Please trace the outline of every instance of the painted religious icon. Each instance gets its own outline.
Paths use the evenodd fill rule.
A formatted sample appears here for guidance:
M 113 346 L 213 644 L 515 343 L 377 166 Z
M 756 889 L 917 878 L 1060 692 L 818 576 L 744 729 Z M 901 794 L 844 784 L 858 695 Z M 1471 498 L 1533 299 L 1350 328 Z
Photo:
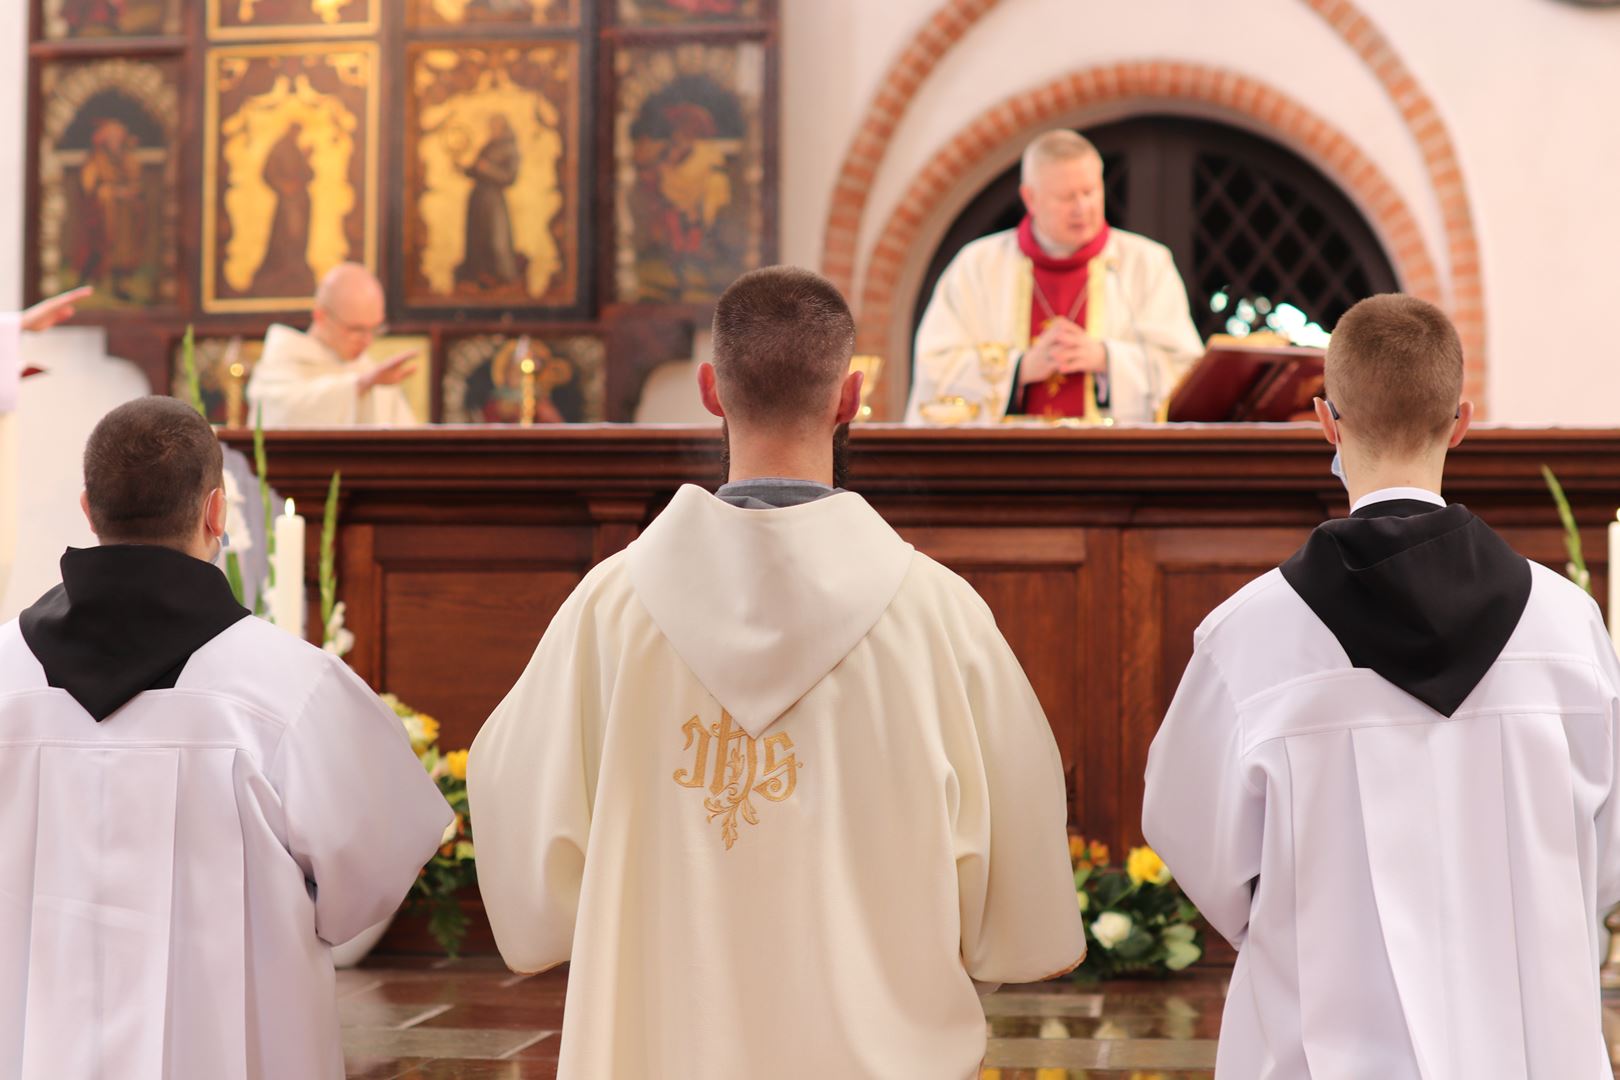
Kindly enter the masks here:
M 443 418 L 446 423 L 520 423 L 525 390 L 522 363 L 525 355 L 533 361 L 531 374 L 536 422 L 600 422 L 604 415 L 605 387 L 604 345 L 600 338 L 585 334 L 532 336 L 472 335 L 449 344 L 443 382 Z
M 181 30 L 178 0 L 44 0 L 42 28 L 45 37 L 51 39 L 146 36 L 178 34 Z
M 570 27 L 579 24 L 581 0 L 409 0 L 412 23 L 416 26 L 433 28 L 488 25 L 520 25 L 550 27 Z
M 132 309 L 176 304 L 178 212 L 176 134 L 178 68 L 174 62 L 119 59 L 46 64 L 41 73 L 42 98 L 50 104 L 43 112 L 39 146 L 38 295 L 47 296 L 84 284 L 97 288 L 84 307 Z
M 615 127 L 617 182 L 616 284 L 619 298 L 626 302 L 703 302 L 715 299 L 736 276 L 761 264 L 764 241 L 763 191 L 765 184 L 762 108 L 765 54 L 760 44 L 627 47 L 618 53 L 619 97 Z
M 203 304 L 208 311 L 272 311 L 310 308 L 317 280 L 336 264 L 350 260 L 375 267 L 377 197 L 375 133 L 377 129 L 376 46 L 360 43 L 342 46 L 276 46 L 213 50 L 209 55 L 204 183 Z
M 470 45 L 462 48 L 424 47 L 411 54 L 415 93 L 408 106 L 406 200 L 404 218 L 404 279 L 407 302 L 417 307 L 569 308 L 579 300 L 579 70 L 577 46 L 570 41 L 529 45 Z
M 618 20 L 623 25 L 662 25 L 701 22 L 723 22 L 756 19 L 760 17 L 760 0 L 618 0 Z
M 297 37 L 301 39 L 344 36 L 372 33 L 378 28 L 378 8 L 386 0 L 207 0 L 208 35 L 217 40 Z

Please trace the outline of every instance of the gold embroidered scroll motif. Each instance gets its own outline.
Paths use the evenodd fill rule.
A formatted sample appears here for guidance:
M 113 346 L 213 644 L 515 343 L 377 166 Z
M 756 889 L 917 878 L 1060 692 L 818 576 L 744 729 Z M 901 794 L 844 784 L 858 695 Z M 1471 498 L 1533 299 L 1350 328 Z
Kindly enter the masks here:
M 753 795 L 775 803 L 785 802 L 795 792 L 798 772 L 802 767 L 787 733 L 777 733 L 758 741 L 736 725 L 729 713 L 723 711 L 720 721 L 706 725 L 694 714 L 680 729 L 685 738 L 683 750 L 696 752 L 690 769 L 676 769 L 672 778 L 681 786 L 710 792 L 703 802 L 710 822 L 720 819 L 725 849 L 730 850 L 739 837 L 739 820 L 752 826 L 760 823 Z

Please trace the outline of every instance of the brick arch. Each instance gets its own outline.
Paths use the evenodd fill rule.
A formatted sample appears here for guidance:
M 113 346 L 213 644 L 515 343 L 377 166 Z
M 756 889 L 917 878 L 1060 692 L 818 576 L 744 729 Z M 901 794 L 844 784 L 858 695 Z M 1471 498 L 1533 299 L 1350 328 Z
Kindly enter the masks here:
M 1199 101 L 1242 119 L 1312 157 L 1361 205 L 1384 240 L 1407 291 L 1443 302 L 1440 285 L 1409 210 L 1372 163 L 1336 131 L 1279 92 L 1235 73 L 1217 71 L 1212 85 L 1200 65 L 1161 63 L 1121 63 L 1062 78 L 1030 94 L 1017 95 L 997 108 L 1024 132 L 1040 124 L 1029 117 L 1033 109 L 1051 119 L 1125 100 L 1121 85 L 1129 81 L 1136 95 L 1160 104 Z M 1367 64 L 1396 105 L 1421 154 L 1442 214 L 1451 284 L 1448 310 L 1458 326 L 1468 360 L 1466 393 L 1483 407 L 1486 358 L 1483 281 L 1471 206 L 1452 140 L 1436 108 L 1382 33 L 1347 0 L 1303 0 Z M 947 0 L 891 66 L 851 144 L 835 183 L 823 245 L 822 270 L 847 293 L 853 292 L 859 233 L 872 185 L 896 128 L 925 80 L 943 58 L 1000 0 Z M 895 215 L 915 218 L 909 233 L 914 237 L 931 202 L 911 202 L 916 193 L 937 202 L 966 171 L 963 153 L 986 153 L 998 144 L 983 141 L 981 125 L 996 109 L 972 123 L 920 172 Z M 860 313 L 867 346 L 887 347 L 889 332 L 864 329 L 879 316 L 864 305 L 886 261 L 891 290 L 881 314 L 884 325 L 890 320 L 897 249 L 888 241 L 906 225 L 893 219 L 874 248 Z M 1328 156 L 1301 139 L 1332 134 L 1344 141 L 1330 146 Z M 1070 95 L 1067 108 L 1051 108 L 1051 95 Z

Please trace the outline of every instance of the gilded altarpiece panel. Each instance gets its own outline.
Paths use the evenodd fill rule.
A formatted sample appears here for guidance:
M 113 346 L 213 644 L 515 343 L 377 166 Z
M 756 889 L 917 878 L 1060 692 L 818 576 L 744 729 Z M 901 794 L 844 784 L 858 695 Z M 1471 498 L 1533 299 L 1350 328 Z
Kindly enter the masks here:
M 615 289 L 620 301 L 700 303 L 714 300 L 735 277 L 761 265 L 764 235 L 765 139 L 763 115 L 766 52 L 762 43 L 649 45 L 623 48 L 615 54 L 618 94 L 614 127 L 614 156 L 616 175 Z
M 175 148 L 178 108 L 176 62 L 118 59 L 51 63 L 41 71 L 41 92 L 45 105 L 38 148 L 38 295 L 50 295 L 85 284 L 97 289 L 83 308 L 136 309 L 177 304 L 178 184 Z
M 374 44 L 292 45 L 215 49 L 208 58 L 206 95 L 203 248 L 203 306 L 208 311 L 272 311 L 310 308 L 317 280 L 333 266 L 349 260 L 376 268 L 377 222 L 377 53 Z
M 378 30 L 379 7 L 388 0 L 207 0 L 208 36 L 216 40 L 294 38 L 306 40 L 328 37 L 367 35 Z
M 484 43 L 420 45 L 410 52 L 405 150 L 406 174 L 402 215 L 405 300 L 413 308 L 570 309 L 580 302 L 582 284 L 580 216 L 580 56 L 573 40 L 549 40 L 528 44 Z
M 43 37 L 52 40 L 156 36 L 178 34 L 181 30 L 179 0 L 44 0 L 41 8 Z

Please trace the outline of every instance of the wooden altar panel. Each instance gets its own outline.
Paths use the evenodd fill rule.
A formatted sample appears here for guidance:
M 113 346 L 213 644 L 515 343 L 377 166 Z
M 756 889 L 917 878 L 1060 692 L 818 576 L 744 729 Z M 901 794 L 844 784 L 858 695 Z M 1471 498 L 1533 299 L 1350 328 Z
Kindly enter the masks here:
M 374 592 L 366 629 L 350 626 L 381 644 L 380 656 L 371 657 L 370 681 L 440 720 L 440 745 L 447 750 L 468 747 L 482 724 L 518 678 L 554 614 L 594 561 L 595 530 L 588 526 L 518 526 L 420 525 L 384 530 L 372 554 L 369 571 Z
M 1107 568 L 1111 537 L 1103 535 L 1099 553 L 1087 529 L 1031 526 L 979 527 L 941 527 L 913 526 L 899 529 L 902 536 L 923 552 L 964 577 L 992 609 L 1000 629 L 1027 674 L 1055 733 L 1069 787 L 1071 815 L 1077 812 L 1096 780 L 1086 775 L 1095 748 L 1087 744 L 1085 718 L 1098 709 L 1111 710 L 1113 680 L 1091 660 L 1112 650 L 1108 622 L 1095 617 L 1094 604 L 1107 592 L 1112 575 Z
M 1193 652 L 1194 632 L 1207 615 L 1241 587 L 1283 562 L 1309 537 L 1309 528 L 1212 529 L 1164 528 L 1128 531 L 1124 536 L 1119 591 L 1122 646 L 1119 655 L 1122 678 L 1119 728 L 1122 734 L 1118 757 L 1097 767 L 1115 783 L 1119 813 L 1111 818 L 1116 838 L 1140 844 L 1140 816 L 1148 751 Z

